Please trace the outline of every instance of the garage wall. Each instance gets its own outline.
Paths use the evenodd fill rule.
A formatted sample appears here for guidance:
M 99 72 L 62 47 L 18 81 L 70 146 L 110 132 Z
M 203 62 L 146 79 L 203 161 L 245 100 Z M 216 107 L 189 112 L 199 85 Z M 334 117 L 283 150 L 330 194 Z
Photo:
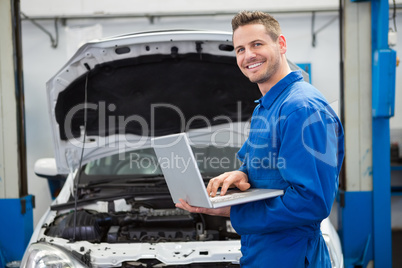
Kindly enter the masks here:
M 108 37 L 137 31 L 184 28 L 195 29 L 231 30 L 230 25 L 231 15 L 157 18 L 152 23 L 147 18 L 125 19 L 84 19 L 67 20 L 64 26 L 58 21 L 59 40 L 57 48 L 51 48 L 50 37 L 28 20 L 23 20 L 22 25 L 24 75 L 28 163 L 28 183 L 29 193 L 36 196 L 36 208 L 34 212 L 34 221 L 35 225 L 50 203 L 51 199 L 46 180 L 37 177 L 33 172 L 33 165 L 37 159 L 45 157 L 53 157 L 53 147 L 47 108 L 45 84 L 65 63 L 77 45 L 76 36 L 83 37 L 90 35 L 84 31 L 90 27 L 90 33 L 97 32 L 98 37 Z M 137 13 L 135 14 L 166 12 L 172 13 L 203 12 L 219 11 L 233 13 L 243 9 L 254 10 L 294 10 L 307 8 L 333 9 L 337 7 L 338 0 L 324 1 L 278 1 L 247 1 L 247 5 L 242 1 L 189 1 L 185 0 L 165 1 L 150 0 L 146 1 L 95 1 L 83 0 L 79 1 L 21 0 L 21 9 L 26 15 L 35 17 L 42 16 L 95 14 L 111 13 L 116 14 Z M 312 18 L 312 13 L 278 13 L 274 15 L 281 23 L 283 32 L 288 42 L 288 58 L 297 63 L 311 63 L 312 84 L 322 91 L 329 101 L 335 107 L 339 105 L 339 20 L 337 12 L 316 12 L 315 30 L 325 26 L 316 36 L 316 47 L 312 46 L 311 22 Z M 41 25 L 55 36 L 54 20 L 37 20 Z M 396 105 L 397 118 L 391 122 L 392 127 L 402 128 L 402 112 Z M 402 84 L 397 85 L 397 101 L 402 104 Z M 398 17 L 402 20 L 402 14 L 398 13 Z M 398 68 L 398 77 L 402 76 Z M 398 26 L 402 29 L 402 23 Z
M 116 0 L 112 1 L 104 0 L 73 0 L 69 1 L 59 0 L 22 0 L 21 3 L 22 10 L 29 11 L 30 15 L 78 15 L 101 14 L 125 14 L 129 13 L 133 14 L 154 13 L 210 12 L 229 11 L 236 11 L 244 9 L 251 10 L 263 10 L 267 11 L 280 10 L 307 10 L 312 8 L 317 9 L 324 9 L 338 7 L 339 0 L 328 0 L 324 1 L 316 0 L 307 0 L 303 1 L 293 0 L 272 0 L 268 1 L 254 0 L 241 1 L 221 0 L 205 0 L 201 1 L 189 0 L 149 0 L 145 1 L 141 0 Z

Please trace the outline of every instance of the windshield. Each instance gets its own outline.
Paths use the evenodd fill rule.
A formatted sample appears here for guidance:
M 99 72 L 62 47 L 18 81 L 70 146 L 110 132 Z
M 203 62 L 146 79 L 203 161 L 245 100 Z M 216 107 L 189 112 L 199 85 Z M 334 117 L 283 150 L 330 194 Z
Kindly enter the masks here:
M 83 171 L 86 176 L 119 175 L 136 175 L 136 177 L 144 175 L 144 177 L 162 175 L 157 156 L 152 148 L 142 149 L 109 156 L 92 161 L 86 164 Z M 192 149 L 200 171 L 203 176 L 214 176 L 229 171 L 238 169 L 241 165 L 240 161 L 236 158 L 236 154 L 239 148 L 235 147 L 223 147 L 207 146 L 202 148 L 196 147 L 192 147 Z

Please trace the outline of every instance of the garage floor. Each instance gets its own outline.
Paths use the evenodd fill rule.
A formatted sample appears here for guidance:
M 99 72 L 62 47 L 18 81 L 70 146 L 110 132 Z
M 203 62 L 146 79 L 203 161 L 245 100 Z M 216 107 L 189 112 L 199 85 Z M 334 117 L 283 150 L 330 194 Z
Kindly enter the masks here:
M 402 267 L 402 195 L 396 194 L 391 196 L 391 213 L 392 235 L 392 244 L 393 268 L 398 268 Z M 398 170 L 392 170 L 391 173 L 391 186 L 396 187 L 402 187 L 402 171 Z M 402 137 L 402 131 L 400 131 L 398 137 Z
M 393 258 L 392 260 L 393 264 L 393 268 L 398 268 L 402 267 L 402 230 L 394 230 L 392 233 L 392 254 Z

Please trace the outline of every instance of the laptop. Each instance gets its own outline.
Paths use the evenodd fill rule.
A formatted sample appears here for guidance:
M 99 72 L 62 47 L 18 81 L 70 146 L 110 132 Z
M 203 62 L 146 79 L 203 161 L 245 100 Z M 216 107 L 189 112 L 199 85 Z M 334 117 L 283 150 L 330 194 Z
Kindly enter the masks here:
M 200 172 L 186 133 L 169 135 L 153 138 L 152 143 L 161 169 L 163 173 L 170 193 L 174 203 L 179 203 L 179 199 L 182 199 L 192 206 L 210 208 L 217 208 L 235 205 L 283 195 L 283 190 L 275 189 L 257 189 L 255 188 L 244 191 L 229 189 L 225 195 L 221 197 L 218 192 L 216 197 L 210 197 L 207 193 L 204 181 Z

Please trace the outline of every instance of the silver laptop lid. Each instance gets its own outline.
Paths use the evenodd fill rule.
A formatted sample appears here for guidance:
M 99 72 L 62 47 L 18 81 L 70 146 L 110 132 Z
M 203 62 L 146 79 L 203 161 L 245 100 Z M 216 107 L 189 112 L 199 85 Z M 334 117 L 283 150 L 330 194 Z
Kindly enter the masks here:
M 205 184 L 199 170 L 186 133 L 180 133 L 171 135 L 153 138 L 153 146 L 157 156 L 161 169 L 163 173 L 174 203 L 178 203 L 180 198 L 193 206 L 206 207 L 212 207 L 212 206 L 207 194 Z

